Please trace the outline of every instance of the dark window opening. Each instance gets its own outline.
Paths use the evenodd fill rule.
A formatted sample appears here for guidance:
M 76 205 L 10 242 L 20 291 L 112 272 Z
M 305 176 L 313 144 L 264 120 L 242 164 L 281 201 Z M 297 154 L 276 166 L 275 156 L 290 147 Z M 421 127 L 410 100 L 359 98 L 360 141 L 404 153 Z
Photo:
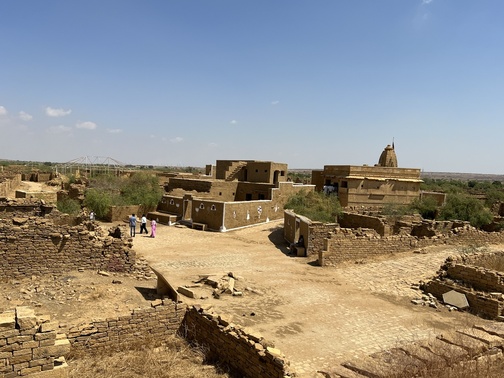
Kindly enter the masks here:
M 252 194 L 250 193 L 246 193 L 245 198 L 246 201 L 251 201 L 252 199 Z
M 342 181 L 341 183 L 341 187 L 344 188 L 348 188 L 348 182 L 346 181 Z

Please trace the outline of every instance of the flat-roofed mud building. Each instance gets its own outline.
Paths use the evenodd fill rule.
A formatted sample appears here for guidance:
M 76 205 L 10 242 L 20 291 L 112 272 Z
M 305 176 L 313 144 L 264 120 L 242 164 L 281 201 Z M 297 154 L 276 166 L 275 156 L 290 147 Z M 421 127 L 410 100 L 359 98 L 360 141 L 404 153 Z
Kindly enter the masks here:
M 212 230 L 225 231 L 266 222 L 283 217 L 283 207 L 290 196 L 302 190 L 313 191 L 315 186 L 298 184 L 287 181 L 287 164 L 267 161 L 235 160 L 218 160 L 215 166 L 207 166 L 207 176 L 195 178 L 179 176 L 170 178 L 165 187 L 166 192 L 158 206 L 157 211 L 149 214 L 149 218 L 165 219 L 169 224 L 175 221 L 187 222 L 196 227 Z

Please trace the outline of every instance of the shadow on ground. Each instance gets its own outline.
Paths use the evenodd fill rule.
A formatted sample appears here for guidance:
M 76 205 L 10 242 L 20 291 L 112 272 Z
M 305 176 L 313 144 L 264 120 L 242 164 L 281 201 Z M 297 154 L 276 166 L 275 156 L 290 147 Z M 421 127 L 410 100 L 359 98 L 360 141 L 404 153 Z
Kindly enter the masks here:
M 145 300 L 154 300 L 159 298 L 159 297 L 155 288 L 136 287 L 135 285 L 135 289 L 143 296 Z

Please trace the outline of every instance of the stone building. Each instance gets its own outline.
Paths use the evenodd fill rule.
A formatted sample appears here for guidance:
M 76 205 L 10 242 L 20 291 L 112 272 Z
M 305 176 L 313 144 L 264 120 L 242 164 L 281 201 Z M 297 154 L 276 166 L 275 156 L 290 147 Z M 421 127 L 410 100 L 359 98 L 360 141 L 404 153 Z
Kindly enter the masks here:
M 410 168 L 398 168 L 397 157 L 393 146 L 388 145 L 380 155 L 379 163 L 374 166 L 332 165 L 326 165 L 323 170 L 312 170 L 312 183 L 317 191 L 323 191 L 337 195 L 342 206 L 354 208 L 361 207 L 380 207 L 387 203 L 406 204 L 420 197 L 420 185 L 422 181 L 420 177 L 420 169 Z
M 287 164 L 267 161 L 235 160 L 218 160 L 215 166 L 206 166 L 207 176 L 193 177 L 180 176 L 170 177 L 165 189 L 165 193 L 156 211 L 149 213 L 148 218 L 157 219 L 162 223 L 170 224 L 177 221 L 190 224 L 194 227 L 219 231 L 224 231 L 266 222 L 283 217 L 283 206 L 290 196 L 302 190 L 313 191 L 315 186 L 299 184 L 287 181 Z

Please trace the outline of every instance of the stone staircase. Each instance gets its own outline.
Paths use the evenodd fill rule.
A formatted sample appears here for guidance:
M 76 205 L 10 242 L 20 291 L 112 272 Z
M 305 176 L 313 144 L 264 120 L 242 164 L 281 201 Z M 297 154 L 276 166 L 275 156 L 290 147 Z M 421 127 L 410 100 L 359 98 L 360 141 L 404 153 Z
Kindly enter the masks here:
M 226 181 L 232 181 L 236 179 L 237 179 L 237 175 L 243 167 L 247 165 L 247 163 L 242 161 L 237 161 L 239 162 L 233 162 L 226 171 Z

